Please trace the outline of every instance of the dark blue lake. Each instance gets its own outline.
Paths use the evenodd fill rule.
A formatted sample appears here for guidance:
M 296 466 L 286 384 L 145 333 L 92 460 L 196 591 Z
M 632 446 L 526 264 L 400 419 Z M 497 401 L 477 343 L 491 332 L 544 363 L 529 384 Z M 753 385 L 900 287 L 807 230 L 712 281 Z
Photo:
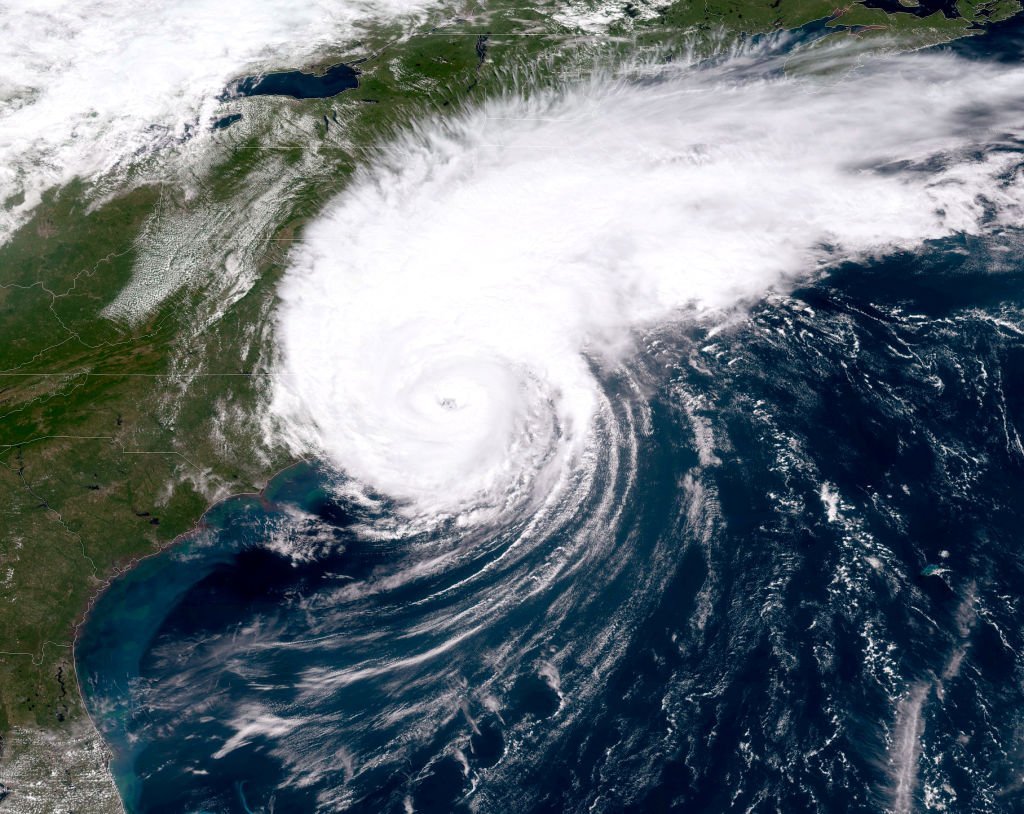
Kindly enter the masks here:
M 330 67 L 320 74 L 307 73 L 297 70 L 263 74 L 239 79 L 224 92 L 223 99 L 256 96 L 284 96 L 296 99 L 311 99 L 332 97 L 344 91 L 358 87 L 358 71 L 349 65 L 343 63 Z

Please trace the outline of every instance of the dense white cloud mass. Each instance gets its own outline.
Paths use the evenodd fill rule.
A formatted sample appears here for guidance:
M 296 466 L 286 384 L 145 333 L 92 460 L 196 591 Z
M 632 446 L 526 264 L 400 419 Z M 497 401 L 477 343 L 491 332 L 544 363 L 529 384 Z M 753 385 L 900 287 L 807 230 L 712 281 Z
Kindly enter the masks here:
M 0 241 L 6 239 L 47 188 L 66 183 L 77 175 L 90 180 L 184 136 L 188 124 L 208 120 L 227 81 L 242 73 L 296 66 L 327 46 L 335 46 L 350 35 L 358 21 L 416 12 L 429 4 L 424 0 L 312 0 L 300 3 L 266 0 L 244 3 L 233 0 L 184 0 L 172 3 L 147 0 L 0 0 L 0 204 L 11 198 L 16 205 L 0 208 Z
M 272 408 L 293 447 L 322 453 L 350 476 L 400 500 L 412 514 L 500 509 L 584 466 L 589 433 L 604 401 L 589 360 L 625 358 L 631 329 L 731 306 L 832 263 L 920 245 L 925 240 L 1021 221 L 1022 182 L 1011 171 L 1020 153 L 988 149 L 1023 133 L 1024 70 L 961 61 L 947 55 L 914 55 L 882 60 L 837 78 L 786 78 L 772 60 L 749 54 L 712 67 L 673 67 L 643 81 L 596 81 L 555 94 L 505 98 L 447 123 L 430 124 L 385 149 L 379 160 L 309 228 L 280 292 L 281 371 Z

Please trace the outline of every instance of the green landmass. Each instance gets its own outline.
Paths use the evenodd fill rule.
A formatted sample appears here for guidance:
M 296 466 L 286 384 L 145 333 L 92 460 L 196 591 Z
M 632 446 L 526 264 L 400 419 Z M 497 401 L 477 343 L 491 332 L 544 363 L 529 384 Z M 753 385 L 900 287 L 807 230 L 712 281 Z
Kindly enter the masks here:
M 432 20 L 411 36 L 383 29 L 311 66 L 361 58 L 361 87 L 328 100 L 295 101 L 270 97 L 245 101 L 245 119 L 224 131 L 215 159 L 198 180 L 199 194 L 186 195 L 172 183 L 143 183 L 97 202 L 94 190 L 79 182 L 51 192 L 10 242 L 0 247 L 0 321 L 6 341 L 0 345 L 0 743 L 10 794 L 50 764 L 34 753 L 77 738 L 87 723 L 74 672 L 73 637 L 92 600 L 115 575 L 197 525 L 209 504 L 235 493 L 258 490 L 290 457 L 263 442 L 259 412 L 266 391 L 274 293 L 291 240 L 370 156 L 373 146 L 424 115 L 443 115 L 504 91 L 521 66 L 533 66 L 538 81 L 635 47 L 688 48 L 695 36 L 736 37 L 794 28 L 821 20 L 839 36 L 886 36 L 910 48 L 973 34 L 1021 9 L 1016 0 L 958 1 L 959 17 L 884 12 L 855 2 L 836 7 L 834 0 L 685 0 L 658 8 L 626 2 L 606 41 L 551 21 L 552 6 L 470 8 Z M 200 275 L 136 323 L 102 315 L 141 265 L 164 262 L 210 270 L 236 261 L 241 250 L 254 282 L 240 297 L 220 287 L 229 275 Z M 74 778 L 52 785 L 54 795 L 74 796 Z M 87 803 L 77 810 L 102 810 L 101 803 Z

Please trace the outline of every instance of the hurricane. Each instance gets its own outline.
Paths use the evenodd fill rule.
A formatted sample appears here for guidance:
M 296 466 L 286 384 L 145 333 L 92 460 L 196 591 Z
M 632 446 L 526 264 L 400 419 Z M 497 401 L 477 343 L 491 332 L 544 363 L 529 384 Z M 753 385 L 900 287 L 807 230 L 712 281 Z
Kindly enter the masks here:
M 114 583 L 96 605 L 76 650 L 87 700 L 115 752 L 114 771 L 131 811 L 616 812 L 667 811 L 1012 811 L 1021 805 L 1022 650 L 1016 545 L 1021 519 L 1024 317 L 1019 257 L 1024 186 L 1024 66 L 951 49 L 887 55 L 874 48 L 772 37 L 723 55 L 610 63 L 583 78 L 515 83 L 516 90 L 396 133 L 300 236 L 278 289 L 264 433 L 302 459 L 257 496 L 235 498 L 210 511 L 201 530 Z
M 272 408 L 296 450 L 320 453 L 354 479 L 429 516 L 477 512 L 492 520 L 534 488 L 550 496 L 580 468 L 597 465 L 600 455 L 581 460 L 592 425 L 609 407 L 598 372 L 624 366 L 638 351 L 637 333 L 684 321 L 725 319 L 730 309 L 840 264 L 908 249 L 953 234 L 975 234 L 1019 222 L 1024 195 L 1012 173 L 1020 156 L 999 146 L 1020 138 L 1023 72 L 1001 66 L 980 67 L 945 55 L 876 60 L 854 71 L 841 51 L 825 62 L 844 74 L 826 79 L 788 74 L 784 57 L 763 48 L 709 65 L 633 66 L 567 88 L 501 98 L 447 122 L 429 122 L 384 150 L 371 168 L 308 230 L 279 293 L 280 376 Z

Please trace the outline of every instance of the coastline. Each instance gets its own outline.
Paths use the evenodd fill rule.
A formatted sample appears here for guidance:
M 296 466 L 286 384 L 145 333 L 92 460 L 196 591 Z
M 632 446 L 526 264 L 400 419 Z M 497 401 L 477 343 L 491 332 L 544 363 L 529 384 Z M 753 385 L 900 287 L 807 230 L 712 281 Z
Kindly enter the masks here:
M 142 556 L 135 557 L 107 577 L 91 596 L 87 605 L 74 624 L 72 639 L 69 646 L 75 679 L 75 687 L 84 715 L 83 721 L 107 751 L 104 766 L 116 793 L 119 808 L 124 814 L 128 813 L 111 765 L 116 757 L 104 737 L 87 703 L 78 668 L 77 651 L 82 631 L 97 603 L 118 579 L 129 573 L 141 564 L 167 551 L 207 528 L 205 521 L 210 512 L 232 500 L 249 497 L 263 499 L 268 488 L 276 479 L 297 466 L 310 463 L 310 459 L 301 457 L 292 460 L 268 476 L 260 489 L 235 492 L 210 501 L 192 527 L 158 546 L 152 551 Z

